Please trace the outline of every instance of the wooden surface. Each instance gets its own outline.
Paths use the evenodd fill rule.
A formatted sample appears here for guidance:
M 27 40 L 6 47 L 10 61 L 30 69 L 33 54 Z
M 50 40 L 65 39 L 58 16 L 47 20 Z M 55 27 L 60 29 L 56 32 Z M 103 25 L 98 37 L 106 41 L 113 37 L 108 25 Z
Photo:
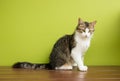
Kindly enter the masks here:
M 63 71 L 47 70 L 35 70 L 19 69 L 13 69 L 10 67 L 0 67 L 0 81 L 120 81 L 120 67 L 114 67 L 116 66 L 112 67 L 114 66 L 110 67 L 104 67 L 100 66 L 102 67 L 89 67 L 89 70 L 86 72 L 81 72 L 76 70 L 70 71 Z

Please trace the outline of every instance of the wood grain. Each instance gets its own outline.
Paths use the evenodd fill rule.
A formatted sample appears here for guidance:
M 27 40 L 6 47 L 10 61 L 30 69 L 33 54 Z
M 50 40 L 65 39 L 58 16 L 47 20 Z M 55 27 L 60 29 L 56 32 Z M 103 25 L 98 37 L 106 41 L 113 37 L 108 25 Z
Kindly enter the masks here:
M 2 66 L 0 68 L 0 81 L 120 81 L 120 66 L 105 66 L 107 67 L 103 66 L 89 67 L 89 70 L 86 72 L 82 72 L 75 70 L 77 69 L 70 71 L 72 70 L 66 70 L 68 71 L 62 70 L 39 70 L 23 69 L 14 69 L 10 67 L 6 67 Z

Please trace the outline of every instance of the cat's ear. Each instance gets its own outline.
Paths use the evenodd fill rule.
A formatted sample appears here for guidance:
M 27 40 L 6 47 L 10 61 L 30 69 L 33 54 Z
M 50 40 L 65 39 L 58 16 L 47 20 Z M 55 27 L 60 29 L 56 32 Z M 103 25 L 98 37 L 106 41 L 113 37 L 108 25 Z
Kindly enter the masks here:
M 94 27 L 97 22 L 96 20 L 92 22 L 89 24 Z
M 78 18 L 78 24 L 84 23 L 82 19 L 80 18 Z

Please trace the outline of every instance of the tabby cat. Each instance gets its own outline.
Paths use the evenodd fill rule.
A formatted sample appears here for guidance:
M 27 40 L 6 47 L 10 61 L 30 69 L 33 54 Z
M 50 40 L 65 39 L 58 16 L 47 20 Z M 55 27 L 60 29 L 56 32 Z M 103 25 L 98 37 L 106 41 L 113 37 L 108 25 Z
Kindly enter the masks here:
M 73 69 L 73 66 L 77 66 L 80 71 L 87 71 L 88 67 L 84 65 L 84 55 L 90 45 L 90 41 L 93 35 L 95 29 L 94 28 L 94 27 L 96 23 L 96 21 L 90 22 L 86 22 L 79 18 L 78 20 L 78 24 L 73 34 L 71 35 L 66 35 L 60 38 L 54 45 L 51 53 L 49 59 L 49 63 L 47 64 L 34 64 L 27 62 L 19 62 L 14 64 L 13 67 L 14 68 L 23 68 L 28 69 L 26 68 L 35 69 L 50 69 L 54 70 L 53 69 L 57 70 L 58 69 L 62 69 L 66 70 L 69 69 Z

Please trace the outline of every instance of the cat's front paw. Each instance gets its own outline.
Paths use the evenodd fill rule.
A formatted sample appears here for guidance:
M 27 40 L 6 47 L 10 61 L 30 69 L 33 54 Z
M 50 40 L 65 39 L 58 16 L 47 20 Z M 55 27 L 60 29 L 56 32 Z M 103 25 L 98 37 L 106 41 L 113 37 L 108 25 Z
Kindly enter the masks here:
M 88 67 L 86 66 L 79 66 L 79 70 L 82 71 L 87 71 Z

